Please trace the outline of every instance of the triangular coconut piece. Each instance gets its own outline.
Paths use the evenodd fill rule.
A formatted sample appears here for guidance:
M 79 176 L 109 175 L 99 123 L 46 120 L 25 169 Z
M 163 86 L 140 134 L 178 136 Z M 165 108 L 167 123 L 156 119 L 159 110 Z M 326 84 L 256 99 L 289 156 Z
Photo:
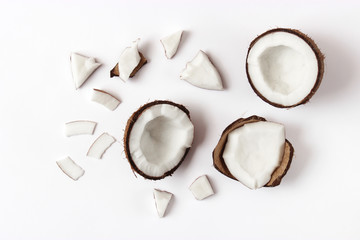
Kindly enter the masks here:
M 143 54 L 138 51 L 138 45 L 139 39 L 137 39 L 137 40 L 133 42 L 131 46 L 126 48 L 122 53 L 120 57 L 119 61 L 115 66 L 110 72 L 110 77 L 118 76 L 119 77 L 124 81 L 126 81 L 130 78 L 134 76 L 141 67 L 147 63 L 147 59 L 143 56 Z
M 181 74 L 180 79 L 188 81 L 191 84 L 198 87 L 206 89 L 215 90 L 223 90 L 223 87 L 221 77 L 218 71 L 212 63 L 206 53 L 200 50 L 193 60 L 187 63 L 186 67 Z
M 164 216 L 169 203 L 173 195 L 172 193 L 165 191 L 160 190 L 158 189 L 154 189 L 153 193 L 156 207 L 158 214 L 158 215 L 160 218 Z
M 163 38 L 160 40 L 164 48 L 166 57 L 169 59 L 170 59 L 175 55 L 177 51 L 182 37 L 183 31 L 181 30 Z
M 83 84 L 89 77 L 101 64 L 96 62 L 95 58 L 83 56 L 79 54 L 75 53 L 71 53 L 71 57 L 70 57 L 72 73 L 75 86 L 76 89 L 80 88 Z

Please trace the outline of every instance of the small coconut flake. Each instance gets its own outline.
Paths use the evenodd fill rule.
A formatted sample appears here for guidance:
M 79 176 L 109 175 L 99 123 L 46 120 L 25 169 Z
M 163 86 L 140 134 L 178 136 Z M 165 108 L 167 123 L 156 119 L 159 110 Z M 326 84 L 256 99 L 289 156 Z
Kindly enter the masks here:
M 56 161 L 57 164 L 62 171 L 68 176 L 72 179 L 76 181 L 81 177 L 84 175 L 85 171 L 78 165 L 69 157 L 66 157 L 66 158 Z
M 160 40 L 162 44 L 165 51 L 165 54 L 168 59 L 170 59 L 175 55 L 177 51 L 182 37 L 183 31 L 181 30 L 163 38 Z
M 169 203 L 173 195 L 172 193 L 165 191 L 160 190 L 158 189 L 154 189 L 153 191 L 154 201 L 155 199 L 155 204 L 158 214 L 159 217 L 162 218 L 164 216 Z
M 204 175 L 199 177 L 190 185 L 189 189 L 197 200 L 202 200 L 214 194 L 214 192 L 210 183 L 206 175 Z
M 93 134 L 97 124 L 96 122 L 83 120 L 77 120 L 79 121 L 74 121 L 66 123 L 65 126 L 65 135 L 68 137 L 78 135 L 84 135 L 86 134 L 91 135 Z
M 83 56 L 79 54 L 75 53 L 71 53 L 70 62 L 71 60 L 71 68 L 74 82 L 75 86 L 76 89 L 80 88 L 83 84 L 89 77 L 101 64 L 96 62 L 95 58 Z
M 110 77 L 117 76 L 119 76 L 123 81 L 127 81 L 130 77 L 133 77 L 136 73 L 143 65 L 147 63 L 147 61 L 143 54 L 138 51 L 138 43 L 140 39 L 137 39 L 137 40 L 133 42 L 132 46 L 126 48 L 122 53 L 120 57 L 119 61 L 116 65 L 110 72 Z
M 109 93 L 105 91 L 97 89 L 93 89 L 92 101 L 96 102 L 102 105 L 108 109 L 112 111 L 113 111 L 117 108 L 121 101 Z
M 87 156 L 99 159 L 101 159 L 103 155 L 106 151 L 116 140 L 115 138 L 107 133 L 104 133 L 98 137 L 90 147 L 87 153 Z
M 196 56 L 193 60 L 187 63 L 186 67 L 181 74 L 180 79 L 185 80 L 191 84 L 200 88 L 212 90 L 223 90 L 223 87 L 221 77 L 215 66 L 212 63 L 206 53 L 200 50 Z

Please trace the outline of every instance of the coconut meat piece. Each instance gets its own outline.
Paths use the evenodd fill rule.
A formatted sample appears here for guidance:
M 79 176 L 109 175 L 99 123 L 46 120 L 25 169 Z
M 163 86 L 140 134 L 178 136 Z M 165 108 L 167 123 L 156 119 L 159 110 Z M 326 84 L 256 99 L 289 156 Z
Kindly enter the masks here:
M 189 189 L 197 200 L 202 200 L 214 194 L 214 192 L 210 183 L 206 175 L 204 175 L 199 177 L 190 185 Z
M 101 159 L 106 150 L 115 142 L 116 142 L 116 139 L 112 136 L 105 132 L 106 133 L 104 133 L 98 137 L 90 147 L 87 153 L 87 156 L 99 159 Z
M 141 57 L 138 50 L 138 41 L 141 39 L 137 39 L 137 40 L 133 42 L 131 46 L 126 48 L 122 53 L 119 60 L 118 65 L 119 76 L 123 81 L 127 81 L 133 71 L 138 65 L 141 59 Z
M 79 120 L 75 121 L 69 122 L 65 124 L 65 135 L 68 137 L 78 135 L 88 134 L 92 135 L 93 134 L 97 124 L 96 122 L 83 120 Z
M 191 84 L 198 87 L 206 89 L 215 90 L 223 90 L 223 87 L 221 77 L 215 66 L 212 63 L 206 53 L 200 50 L 197 54 L 193 60 L 187 63 L 186 67 L 181 74 L 180 79 L 188 81 Z
M 279 165 L 283 157 L 285 144 L 285 129 L 283 125 L 277 123 L 260 121 L 260 122 L 248 123 L 236 129 L 229 133 L 224 151 L 222 155 L 227 168 L 236 179 L 251 189 L 256 189 L 265 185 L 270 179 L 273 172 Z
M 316 56 L 312 48 L 301 38 L 294 34 L 286 32 L 274 32 L 263 36 L 253 45 L 248 54 L 247 62 L 248 66 L 248 73 L 251 79 L 252 84 L 261 95 L 270 101 L 277 104 L 285 106 L 290 106 L 301 102 L 311 91 L 317 81 L 318 69 L 318 64 Z
M 153 192 L 153 194 L 157 211 L 160 218 L 164 216 L 169 203 L 173 195 L 172 193 L 165 191 L 160 190 L 158 189 L 154 189 Z
M 62 171 L 68 176 L 72 179 L 76 181 L 77 180 L 84 175 L 85 171 L 78 165 L 69 157 L 66 157 L 66 158 L 56 161 L 57 164 Z
M 97 89 L 93 89 L 93 92 L 91 100 L 98 103 L 102 105 L 108 109 L 112 111 L 113 111 L 117 108 L 121 101 L 109 93 L 105 91 Z
M 186 113 L 177 107 L 167 104 L 158 104 L 150 107 L 143 111 L 133 126 L 129 138 L 129 148 L 132 159 L 137 168 L 147 175 L 154 177 L 159 177 L 171 170 L 182 160 L 187 148 L 191 147 L 194 134 L 194 127 Z
M 90 57 L 83 56 L 79 54 L 75 53 L 71 53 L 70 62 L 71 60 L 71 68 L 74 82 L 75 86 L 76 89 L 80 88 L 82 85 L 89 77 L 101 64 L 96 62 L 94 58 Z
M 179 31 L 165 37 L 160 40 L 164 48 L 166 57 L 169 59 L 171 59 L 176 53 L 178 49 L 181 39 L 183 32 L 184 31 Z

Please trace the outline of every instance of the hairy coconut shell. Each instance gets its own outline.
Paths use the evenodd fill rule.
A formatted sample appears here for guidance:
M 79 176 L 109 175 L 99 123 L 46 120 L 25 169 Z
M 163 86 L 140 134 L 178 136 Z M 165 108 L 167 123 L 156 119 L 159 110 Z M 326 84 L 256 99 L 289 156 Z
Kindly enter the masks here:
M 165 177 L 173 174 L 175 170 L 179 167 L 184 160 L 187 154 L 190 149 L 190 147 L 186 149 L 184 154 L 182 158 L 178 164 L 172 169 L 166 172 L 161 176 L 158 177 L 154 176 L 150 176 L 141 171 L 136 165 L 133 160 L 131 156 L 129 144 L 129 140 L 131 132 L 132 129 L 134 124 L 144 111 L 149 108 L 155 105 L 162 104 L 168 104 L 176 107 L 183 111 L 189 118 L 191 121 L 190 117 L 190 113 L 186 107 L 182 105 L 170 101 L 162 100 L 157 100 L 152 102 L 151 102 L 144 105 L 140 107 L 137 111 L 133 113 L 129 119 L 128 119 L 124 134 L 124 139 L 123 137 L 124 145 L 124 149 L 126 157 L 133 171 L 134 171 L 142 176 L 147 179 L 153 180 L 157 180 L 165 178 Z
M 147 60 L 141 52 L 139 52 L 139 54 L 141 58 L 138 64 L 131 73 L 129 77 L 132 78 L 140 69 L 143 66 L 147 63 Z M 118 62 L 110 72 L 110 76 L 111 78 L 115 76 L 119 77 L 120 74 L 118 66 Z
M 254 91 L 261 99 L 270 104 L 276 107 L 281 108 L 291 108 L 308 102 L 318 89 L 322 81 L 325 69 L 324 65 L 324 61 L 325 57 L 320 50 L 315 41 L 305 34 L 300 31 L 295 29 L 281 28 L 277 28 L 266 31 L 254 39 L 249 46 L 247 55 L 246 60 L 246 72 L 248 80 L 251 86 Z M 272 102 L 263 96 L 255 87 L 252 82 L 248 69 L 248 58 L 250 51 L 257 41 L 263 37 L 274 32 L 285 32 L 296 35 L 302 39 L 310 46 L 314 53 L 317 59 L 318 67 L 318 73 L 316 81 L 313 87 L 309 93 L 304 99 L 297 103 L 290 106 L 286 106 L 276 103 Z
M 248 118 L 241 118 L 235 121 L 228 126 L 223 132 L 218 143 L 213 152 L 213 164 L 216 169 L 224 175 L 237 181 L 237 179 L 231 174 L 226 165 L 223 158 L 223 154 L 227 141 L 228 134 L 234 130 L 238 128 L 243 126 L 244 124 L 257 122 L 262 121 L 266 121 L 266 119 L 258 116 L 252 116 Z M 294 150 L 290 142 L 286 138 L 285 145 L 284 154 L 280 165 L 276 168 L 272 174 L 271 178 L 265 187 L 273 187 L 279 185 L 282 179 L 287 172 L 290 166 L 293 156 Z

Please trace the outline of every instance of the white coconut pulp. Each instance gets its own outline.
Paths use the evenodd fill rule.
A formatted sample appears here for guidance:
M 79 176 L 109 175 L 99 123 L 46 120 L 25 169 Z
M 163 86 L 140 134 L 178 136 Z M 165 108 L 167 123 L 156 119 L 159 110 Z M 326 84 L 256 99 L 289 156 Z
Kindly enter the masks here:
M 190 185 L 189 189 L 197 200 L 202 200 L 214 194 L 214 192 L 210 183 L 206 175 L 204 175 L 199 177 Z
M 122 53 L 121 55 L 118 63 L 119 77 L 124 81 L 128 80 L 130 76 L 133 71 L 138 65 L 141 59 L 141 57 L 138 50 L 138 41 L 141 39 L 137 39 L 137 40 L 133 42 L 131 46 L 126 48 Z
M 230 172 L 235 178 L 246 186 L 252 189 L 256 189 L 265 185 L 270 179 L 273 172 L 279 165 L 283 157 L 285 145 L 285 129 L 283 125 L 270 122 L 260 121 L 262 122 L 248 123 L 230 132 L 227 138 L 227 142 L 222 156 L 227 167 Z
M 77 180 L 84 175 L 85 171 L 78 165 L 69 157 L 66 157 L 66 158 L 56 161 L 57 164 L 62 171 L 68 176 L 72 179 L 76 181 Z
M 78 135 L 88 134 L 91 135 L 94 133 L 95 128 L 97 124 L 96 122 L 83 120 L 77 120 L 79 121 L 74 121 L 66 123 L 65 126 L 65 135 L 68 137 Z
M 153 192 L 153 194 L 157 211 L 160 218 L 164 216 L 169 203 L 173 195 L 173 194 L 169 192 L 156 189 L 154 189 Z
M 87 156 L 99 159 L 101 159 L 103 155 L 106 151 L 116 140 L 114 137 L 105 132 L 106 133 L 104 133 L 98 137 L 90 147 L 87 153 Z
M 164 48 L 166 57 L 169 59 L 170 59 L 174 56 L 177 51 L 178 47 L 180 43 L 183 32 L 184 31 L 179 31 L 163 38 L 160 40 Z
M 112 111 L 113 111 L 117 108 L 120 103 L 120 100 L 116 98 L 109 93 L 105 91 L 97 89 L 93 89 L 93 92 L 91 100 L 98 103 L 102 105 L 108 109 Z
M 286 32 L 274 32 L 265 35 L 258 40 L 253 46 L 249 52 L 247 60 L 248 68 L 248 73 L 253 85 L 260 94 L 271 102 L 285 106 L 290 106 L 301 102 L 310 92 L 316 83 L 318 72 L 318 64 L 316 56 L 311 47 L 301 38 L 294 34 Z
M 101 64 L 96 62 L 94 58 L 90 57 L 83 56 L 79 54 L 75 53 L 71 53 L 71 58 L 70 56 L 71 64 L 71 68 L 74 82 L 75 86 L 76 89 L 80 88 L 82 85 L 89 77 Z
M 222 80 L 219 73 L 206 54 L 206 53 L 200 50 L 193 60 L 187 63 L 185 68 L 181 74 L 180 79 L 188 81 L 191 84 L 198 87 L 206 89 L 215 90 L 223 90 Z
M 144 110 L 133 126 L 129 138 L 129 148 L 131 157 L 137 168 L 147 175 L 154 177 L 159 177 L 172 169 L 179 164 L 183 157 L 187 148 L 191 147 L 194 134 L 194 128 L 192 123 L 186 113 L 177 107 L 169 104 L 156 104 Z

